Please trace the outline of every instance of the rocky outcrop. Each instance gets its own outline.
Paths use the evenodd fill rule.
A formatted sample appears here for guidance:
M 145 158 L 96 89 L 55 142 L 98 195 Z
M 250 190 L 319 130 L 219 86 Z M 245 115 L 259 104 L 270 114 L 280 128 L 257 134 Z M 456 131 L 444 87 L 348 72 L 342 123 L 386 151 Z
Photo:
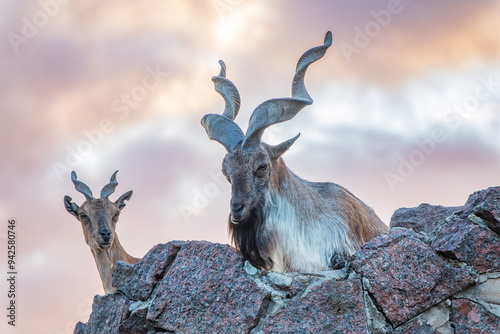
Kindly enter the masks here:
M 438 256 L 430 247 L 420 240 L 413 231 L 401 228 L 394 228 L 387 234 L 379 237 L 364 245 L 361 250 L 354 255 L 353 269 L 363 277 L 367 290 L 375 299 L 387 318 L 390 324 L 397 327 L 433 306 L 436 305 L 475 282 L 475 277 L 466 270 L 454 267 Z
M 401 208 L 396 210 L 393 215 L 391 221 L 391 227 L 402 227 L 412 229 L 416 232 L 423 232 L 428 233 L 450 216 L 461 207 L 446 207 L 438 205 L 430 205 L 425 203 L 413 208 Z
M 174 333 L 394 333 L 500 333 L 500 188 L 490 188 L 472 194 L 464 206 L 449 208 L 424 204 L 414 208 L 397 210 L 391 219 L 391 231 L 363 245 L 345 268 L 333 271 L 283 274 L 258 270 L 242 259 L 241 254 L 230 246 L 202 241 L 175 241 L 155 246 L 135 265 L 118 262 L 113 277 L 113 284 L 118 290 L 113 294 L 95 297 L 92 312 L 86 324 L 79 322 L 75 328 L 75 333 L 129 333 L 133 334 Z

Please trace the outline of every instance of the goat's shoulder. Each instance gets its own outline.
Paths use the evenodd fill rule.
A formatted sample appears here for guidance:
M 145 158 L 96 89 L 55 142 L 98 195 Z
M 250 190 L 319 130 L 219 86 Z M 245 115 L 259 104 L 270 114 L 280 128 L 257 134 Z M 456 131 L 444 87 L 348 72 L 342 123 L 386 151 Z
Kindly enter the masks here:
M 356 240 L 358 240 L 361 244 L 366 242 L 379 235 L 388 231 L 387 225 L 379 218 L 371 207 L 366 204 L 345 188 L 337 185 L 339 193 L 343 193 L 340 197 L 344 199 L 341 206 L 344 215 L 347 219 L 352 236 Z
M 329 202 L 333 201 L 332 200 L 341 202 L 344 201 L 358 200 L 353 194 L 343 187 L 337 184 L 329 182 L 313 182 L 304 180 L 304 185 L 315 193 L 317 194 L 317 196 Z
M 330 207 L 338 212 L 348 224 L 350 231 L 354 234 L 353 237 L 361 243 L 363 243 L 382 233 L 387 232 L 388 228 L 380 219 L 371 207 L 366 204 L 347 189 L 337 184 L 325 182 L 317 183 L 309 182 L 309 186 L 315 189 L 324 201 L 328 203 Z

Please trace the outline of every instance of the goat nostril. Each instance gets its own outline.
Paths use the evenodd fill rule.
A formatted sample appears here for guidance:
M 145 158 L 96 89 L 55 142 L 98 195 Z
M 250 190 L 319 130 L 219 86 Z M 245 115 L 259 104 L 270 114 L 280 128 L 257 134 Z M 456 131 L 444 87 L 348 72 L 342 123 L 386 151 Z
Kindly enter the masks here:
M 243 204 L 236 204 L 231 207 L 233 208 L 231 208 L 234 213 L 241 213 L 243 212 L 245 207 L 244 206 Z
M 111 235 L 110 231 L 107 231 L 103 232 L 99 232 L 99 235 L 102 237 L 106 239 L 109 239 Z

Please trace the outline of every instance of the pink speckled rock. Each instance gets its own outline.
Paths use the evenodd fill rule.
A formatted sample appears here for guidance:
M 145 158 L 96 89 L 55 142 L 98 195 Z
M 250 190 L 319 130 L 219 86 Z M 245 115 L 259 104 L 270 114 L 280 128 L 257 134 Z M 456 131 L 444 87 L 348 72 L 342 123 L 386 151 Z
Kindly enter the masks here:
M 456 214 L 463 218 L 473 214 L 483 219 L 488 227 L 498 235 L 500 235 L 500 187 L 491 187 L 487 189 L 475 192 L 469 196 L 468 200 L 461 209 L 456 212 Z
M 311 334 L 330 333 L 368 333 L 364 309 L 363 296 L 360 279 L 355 280 L 339 281 L 324 281 L 319 285 L 314 287 L 304 296 L 293 299 L 285 308 L 269 316 L 263 323 L 262 328 L 264 333 Z
M 451 320 L 454 326 L 456 334 L 496 334 L 500 333 L 500 318 L 487 311 L 484 307 L 467 299 L 457 299 L 452 301 L 452 305 Z
M 139 309 L 134 312 L 126 319 L 121 322 L 119 326 L 119 334 L 144 334 L 155 332 L 153 328 L 146 322 L 147 309 Z
M 159 244 L 155 246 L 137 263 L 133 265 L 120 261 L 116 263 L 115 269 L 112 276 L 112 283 L 118 290 L 126 295 L 130 300 L 143 301 L 147 300 L 156 284 L 165 273 L 167 267 L 171 264 L 178 252 L 185 242 L 183 241 L 172 241 L 165 244 Z
M 423 323 L 418 322 L 414 322 L 410 327 L 406 328 L 402 331 L 396 331 L 397 334 L 427 334 L 441 334 L 442 332 L 432 327 L 431 325 Z
M 423 232 L 428 233 L 432 231 L 439 223 L 444 222 L 445 219 L 453 214 L 459 207 L 446 207 L 438 205 L 430 205 L 425 203 L 413 208 L 400 208 L 395 211 L 391 218 L 390 227 L 402 227 L 412 229 L 416 232 Z
M 89 320 L 83 333 L 88 334 L 118 334 L 119 324 L 128 317 L 131 301 L 122 295 L 116 294 L 110 294 L 102 296 L 98 295 L 95 296 L 92 307 L 92 311 Z M 79 328 L 75 328 L 76 331 Z
M 84 334 L 87 325 L 85 323 L 79 322 L 75 325 L 75 328 L 73 334 Z
M 452 220 L 445 225 L 437 232 L 436 237 L 431 246 L 437 251 L 447 256 L 466 263 L 471 266 L 480 273 L 495 271 L 500 271 L 500 238 L 495 233 L 488 229 L 477 225 L 469 221 L 458 218 Z
M 156 327 L 174 332 L 187 334 L 212 333 L 248 333 L 256 324 L 257 318 L 265 311 L 270 297 L 270 293 L 256 284 L 243 269 L 241 255 L 233 248 L 227 245 L 192 241 L 185 244 L 179 252 L 170 269 L 163 279 L 158 284 L 155 298 L 150 306 L 147 318 Z
M 418 239 L 414 231 L 402 228 L 394 228 L 389 233 L 378 237 L 363 245 L 359 251 L 354 254 L 352 266 L 354 270 L 369 280 L 370 285 L 369 289 L 389 321 L 394 325 L 398 326 L 429 308 L 435 305 L 474 282 L 472 275 L 465 271 L 451 266 L 442 259 L 427 245 Z

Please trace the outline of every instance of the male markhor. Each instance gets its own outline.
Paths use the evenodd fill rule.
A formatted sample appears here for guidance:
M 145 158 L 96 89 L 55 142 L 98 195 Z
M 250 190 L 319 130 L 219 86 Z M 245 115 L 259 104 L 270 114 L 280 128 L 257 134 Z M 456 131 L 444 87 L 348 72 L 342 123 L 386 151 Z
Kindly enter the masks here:
M 305 87 L 304 78 L 308 65 L 323 57 L 332 42 L 332 35 L 329 31 L 325 37 L 324 44 L 306 51 L 298 62 L 292 86 L 292 97 L 271 99 L 262 103 L 253 112 L 245 135 L 234 120 L 239 110 L 240 100 L 238 91 L 232 82 L 226 79 L 226 68 L 222 60 L 220 74 L 212 78 L 217 92 L 225 99 L 225 109 L 222 115 L 216 114 L 205 115 L 201 122 L 210 138 L 222 144 L 228 150 L 223 162 L 223 172 L 232 186 L 231 211 L 229 221 L 229 229 L 234 245 L 254 266 L 282 272 L 295 271 L 317 271 L 341 267 L 347 258 L 351 255 L 364 243 L 389 229 L 376 215 L 373 210 L 343 187 L 332 183 L 317 183 L 303 180 L 287 168 L 281 156 L 289 149 L 299 135 L 275 146 L 260 142 L 266 128 L 274 124 L 290 120 L 303 108 L 313 102 Z

